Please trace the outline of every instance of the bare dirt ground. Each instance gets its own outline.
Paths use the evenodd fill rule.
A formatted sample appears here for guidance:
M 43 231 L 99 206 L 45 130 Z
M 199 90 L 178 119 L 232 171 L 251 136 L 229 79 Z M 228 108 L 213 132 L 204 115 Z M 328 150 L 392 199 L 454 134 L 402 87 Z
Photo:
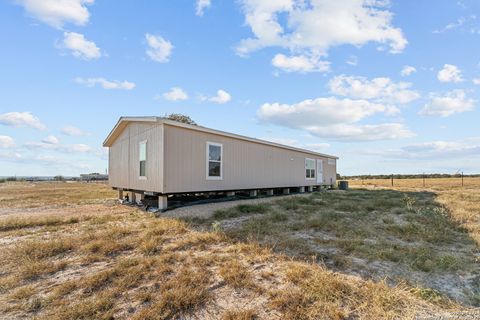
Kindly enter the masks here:
M 157 218 L 136 208 L 117 204 L 112 201 L 114 194 L 107 186 L 78 184 L 34 185 L 0 185 L 0 208 L 6 209 L 0 220 L 0 318 L 17 319 L 33 318 L 44 319 L 336 319 L 466 319 L 477 319 L 477 311 L 444 298 L 442 294 L 409 284 L 394 284 L 339 272 L 306 250 L 303 255 L 294 256 L 304 243 L 284 236 L 292 231 L 303 234 L 302 226 L 297 223 L 296 230 L 273 230 L 280 225 L 290 226 L 292 221 L 303 221 L 312 227 L 326 223 L 328 219 L 313 215 L 307 214 L 313 207 L 322 206 L 324 194 L 268 199 L 257 201 L 243 201 L 196 209 L 206 212 L 199 217 L 184 217 L 180 220 L 167 217 Z M 310 235 L 324 240 L 325 247 L 340 247 L 342 251 L 349 246 L 339 246 L 339 236 L 331 230 L 346 230 L 346 206 L 335 227 L 328 232 L 320 229 Z M 369 239 L 365 248 L 353 246 L 355 254 L 371 251 Z M 442 263 L 450 268 L 457 260 L 447 260 Z M 444 229 L 447 238 L 457 230 Z M 28 194 L 28 201 L 18 201 L 22 194 Z M 266 235 L 271 242 L 258 236 L 271 229 Z M 54 189 L 58 198 L 48 197 Z M 226 228 L 226 221 L 237 221 Z M 367 234 L 365 239 L 373 238 Z

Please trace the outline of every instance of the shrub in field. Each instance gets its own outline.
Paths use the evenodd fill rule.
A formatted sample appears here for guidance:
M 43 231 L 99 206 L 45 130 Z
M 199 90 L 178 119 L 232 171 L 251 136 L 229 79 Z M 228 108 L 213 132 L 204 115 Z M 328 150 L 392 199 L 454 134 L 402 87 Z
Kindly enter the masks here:
M 414 198 L 407 195 L 404 195 L 403 199 L 402 199 L 404 204 L 407 209 L 407 210 L 412 211 L 414 210 L 414 206 L 416 202 L 416 200 Z

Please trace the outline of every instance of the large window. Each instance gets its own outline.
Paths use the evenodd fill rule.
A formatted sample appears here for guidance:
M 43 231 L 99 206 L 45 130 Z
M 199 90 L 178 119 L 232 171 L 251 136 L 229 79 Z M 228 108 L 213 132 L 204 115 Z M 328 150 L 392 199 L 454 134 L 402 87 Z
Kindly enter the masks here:
M 223 148 L 222 144 L 217 143 L 207 142 L 207 179 L 215 180 L 215 179 L 219 180 L 222 179 L 222 174 Z
M 315 167 L 316 163 L 315 159 L 311 159 L 307 158 L 305 160 L 306 178 L 309 179 L 314 179 L 316 176 L 316 171 Z
M 147 142 L 145 141 L 143 141 L 139 143 L 139 176 L 144 178 L 145 176 L 146 178 L 146 170 L 147 150 Z

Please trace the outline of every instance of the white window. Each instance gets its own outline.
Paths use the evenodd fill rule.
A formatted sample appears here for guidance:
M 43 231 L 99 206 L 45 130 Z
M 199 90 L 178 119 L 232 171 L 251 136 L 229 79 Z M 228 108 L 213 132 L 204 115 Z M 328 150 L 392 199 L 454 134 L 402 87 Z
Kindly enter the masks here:
M 221 180 L 223 171 L 223 148 L 222 144 L 210 142 L 207 142 L 207 147 L 206 151 L 207 161 L 206 160 L 207 165 L 206 169 L 207 179 L 212 180 Z
M 147 141 L 143 141 L 139 143 L 139 177 L 144 178 L 146 177 L 146 170 L 147 150 Z
M 328 158 L 328 165 L 335 165 L 336 164 L 336 160 L 334 159 Z
M 315 159 L 306 158 L 305 161 L 306 178 L 309 179 L 314 179 L 316 176 L 316 171 L 315 166 L 316 168 L 316 163 Z

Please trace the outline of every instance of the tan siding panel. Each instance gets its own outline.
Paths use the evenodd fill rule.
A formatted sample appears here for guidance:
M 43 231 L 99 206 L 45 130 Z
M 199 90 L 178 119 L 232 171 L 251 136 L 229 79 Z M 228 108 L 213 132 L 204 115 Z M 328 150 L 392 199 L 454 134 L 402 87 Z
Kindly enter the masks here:
M 109 149 L 109 182 L 111 186 L 121 188 L 127 188 L 129 184 L 128 170 L 129 164 L 128 160 L 129 140 L 128 138 L 129 134 L 129 128 L 127 127 L 120 136 Z
M 158 192 L 162 192 L 163 188 L 163 125 L 138 122 L 133 122 L 128 125 L 110 148 L 109 157 L 110 185 L 113 187 L 146 191 Z M 147 152 L 146 179 L 139 179 L 139 143 L 142 141 L 147 141 Z
M 290 150 L 208 133 L 195 131 L 184 128 L 164 125 L 165 193 L 197 191 L 246 189 L 277 187 L 287 187 L 317 185 L 316 180 L 305 180 L 305 158 L 321 159 L 321 157 L 306 153 Z M 206 180 L 206 145 L 207 141 L 223 144 L 223 180 Z M 328 165 L 327 157 L 323 158 L 324 166 L 324 184 L 335 183 L 335 166 Z

